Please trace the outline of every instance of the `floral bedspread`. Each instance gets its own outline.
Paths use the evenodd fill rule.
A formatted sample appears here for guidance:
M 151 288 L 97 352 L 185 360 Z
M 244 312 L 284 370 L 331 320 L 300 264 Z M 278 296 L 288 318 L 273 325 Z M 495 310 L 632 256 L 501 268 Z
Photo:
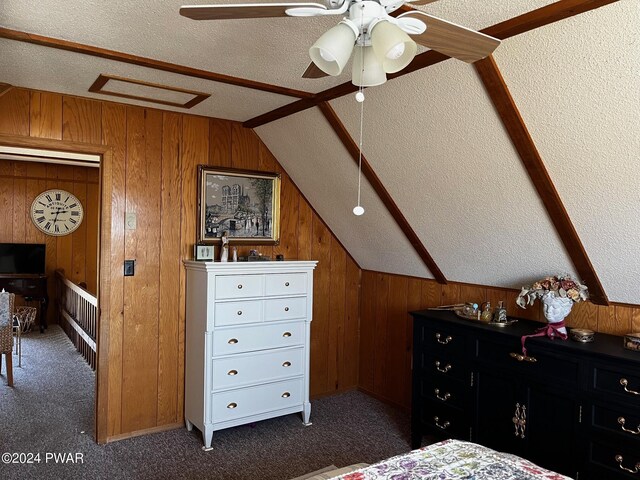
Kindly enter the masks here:
M 545 469 L 517 456 L 498 452 L 489 448 L 472 443 L 455 440 L 446 440 L 372 465 L 338 477 L 334 480 L 527 480 L 567 480 L 570 478 Z

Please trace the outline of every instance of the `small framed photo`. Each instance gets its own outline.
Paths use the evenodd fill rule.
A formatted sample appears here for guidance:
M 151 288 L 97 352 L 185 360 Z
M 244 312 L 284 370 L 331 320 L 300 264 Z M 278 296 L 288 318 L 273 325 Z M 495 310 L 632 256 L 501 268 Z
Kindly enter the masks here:
M 215 251 L 215 247 L 212 245 L 194 245 L 194 256 L 195 260 L 200 261 L 214 261 Z
M 197 225 L 196 244 L 220 244 L 222 235 L 225 231 L 228 239 L 232 244 L 267 245 L 275 245 L 279 244 L 280 224 L 280 174 L 210 167 L 205 165 L 199 165 L 198 171 Z

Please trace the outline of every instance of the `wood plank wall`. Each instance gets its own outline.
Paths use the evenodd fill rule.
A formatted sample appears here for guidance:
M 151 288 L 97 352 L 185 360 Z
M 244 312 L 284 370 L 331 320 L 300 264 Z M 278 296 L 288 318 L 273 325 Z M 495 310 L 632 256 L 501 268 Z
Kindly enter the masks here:
M 489 300 L 494 307 L 502 299 L 509 315 L 544 322 L 540 301 L 524 311 L 515 304 L 518 290 L 472 285 L 452 282 L 443 286 L 432 280 L 362 270 L 361 296 L 359 388 L 383 400 L 407 409 L 410 408 L 412 336 L 412 318 L 407 312 L 442 305 L 472 301 L 479 304 Z M 591 329 L 598 332 L 622 335 L 631 331 L 640 331 L 640 307 L 617 305 L 599 306 L 586 302 L 575 304 L 566 321 L 570 327 Z
M 50 299 L 55 297 L 54 273 L 56 269 L 63 269 L 68 277 L 75 283 L 85 282 L 90 292 L 96 294 L 97 290 L 98 245 L 99 191 L 99 172 L 97 168 L 78 167 L 31 162 L 0 160 L 0 208 L 11 221 L 0 222 L 0 243 L 46 243 L 46 272 L 49 276 L 48 287 Z M 42 192 L 54 188 L 60 188 L 70 192 L 80 199 L 85 210 L 84 220 L 80 227 L 70 235 L 60 237 L 48 236 L 36 228 L 31 220 L 30 211 L 32 200 Z M 48 322 L 55 322 L 55 310 L 52 305 L 48 310 Z
M 105 275 L 109 275 L 109 346 L 107 437 L 111 438 L 183 423 L 184 379 L 185 276 L 182 258 L 191 258 L 196 226 L 196 168 L 198 164 L 280 172 L 282 176 L 281 243 L 273 247 L 241 247 L 238 254 L 246 254 L 250 248 L 257 248 L 267 255 L 283 254 L 286 259 L 307 259 L 320 260 L 315 275 L 311 351 L 311 395 L 317 396 L 356 387 L 358 379 L 358 338 L 360 269 L 322 221 L 256 134 L 239 123 L 43 92 L 15 88 L 0 98 L 0 133 L 68 140 L 111 147 L 113 160 L 104 182 L 112 188 L 111 211 L 102 214 L 111 219 L 111 249 Z M 136 275 L 125 278 L 121 275 L 124 258 L 136 259 Z M 128 211 L 137 213 L 137 230 L 124 230 L 124 214 Z M 0 194 L 1 201 L 13 201 L 13 193 Z

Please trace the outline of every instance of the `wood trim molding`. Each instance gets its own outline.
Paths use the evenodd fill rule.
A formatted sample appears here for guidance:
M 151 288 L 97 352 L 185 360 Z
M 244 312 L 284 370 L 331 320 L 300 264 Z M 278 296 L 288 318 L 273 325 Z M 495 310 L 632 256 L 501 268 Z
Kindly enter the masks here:
M 369 182 L 378 196 L 407 238 L 426 266 L 433 275 L 435 280 L 439 283 L 446 285 L 447 281 L 445 277 L 406 218 L 369 163 L 363 155 L 362 158 L 362 172 Z M 360 156 L 358 144 L 354 141 L 334 110 L 328 102 L 321 102 L 318 106 L 334 131 L 340 139 L 354 161 L 358 164 Z
M 601 305 L 609 305 L 608 298 L 567 212 L 521 115 L 493 57 L 493 55 L 474 63 L 476 70 L 528 174 L 556 229 L 560 238 L 578 273 L 589 288 L 591 302 Z
M 0 97 L 9 92 L 13 87 L 12 85 L 5 83 L 0 83 Z
M 592 10 L 620 0 L 561 0 L 486 28 L 480 31 L 486 34 L 503 40 L 570 17 Z M 354 86 L 351 82 L 346 82 L 318 93 L 310 99 L 300 100 L 248 120 L 242 125 L 249 128 L 254 128 L 315 106 L 322 102 L 326 102 L 357 91 L 358 87 Z M 405 75 L 441 62 L 451 57 L 432 50 L 429 50 L 416 56 L 409 66 L 397 73 L 388 75 L 389 80 Z M 400 13 L 414 9 L 405 5 L 397 11 Z
M 314 94 L 302 91 L 265 83 L 217 73 L 139 56 L 65 40 L 0 27 L 0 38 L 4 38 L 47 47 L 59 49 L 140 66 L 144 67 L 217 82 L 288 96 L 302 98 L 312 98 Z
M 89 87 L 88 91 L 94 93 L 143 101 L 181 108 L 189 109 L 209 98 L 211 94 L 154 83 L 112 75 L 100 74 L 94 83 Z M 111 79 L 116 81 L 160 89 L 192 95 L 194 97 L 185 103 L 173 102 L 154 98 L 111 91 L 104 88 Z

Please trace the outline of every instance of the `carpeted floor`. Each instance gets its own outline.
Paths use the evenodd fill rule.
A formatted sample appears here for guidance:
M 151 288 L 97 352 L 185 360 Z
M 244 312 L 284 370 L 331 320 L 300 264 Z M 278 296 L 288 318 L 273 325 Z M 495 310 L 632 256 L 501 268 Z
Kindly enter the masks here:
M 303 427 L 299 415 L 290 415 L 250 425 L 214 432 L 213 451 L 203 452 L 199 431 L 187 432 L 184 428 L 98 446 L 93 439 L 94 374 L 75 350 L 60 328 L 53 325 L 42 335 L 36 332 L 23 337 L 23 368 L 14 367 L 15 388 L 6 388 L 6 375 L 0 376 L 0 453 L 40 453 L 40 463 L 26 464 L 0 464 L 0 479 L 75 479 L 79 478 L 106 479 L 202 479 L 233 480 L 237 479 L 286 480 L 333 464 L 339 467 L 362 462 L 371 463 L 409 450 L 409 419 L 407 414 L 356 391 L 323 398 L 312 402 L 312 427 Z M 46 454 L 81 454 L 83 463 L 58 463 Z

